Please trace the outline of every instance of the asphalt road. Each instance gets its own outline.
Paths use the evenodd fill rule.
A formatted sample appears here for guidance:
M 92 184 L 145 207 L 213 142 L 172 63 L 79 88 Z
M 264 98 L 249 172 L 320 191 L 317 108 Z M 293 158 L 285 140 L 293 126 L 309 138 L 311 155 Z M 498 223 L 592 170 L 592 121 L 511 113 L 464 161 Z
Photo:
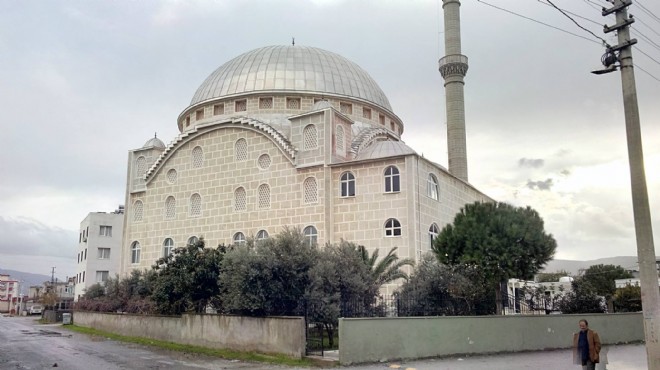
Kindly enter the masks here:
M 151 347 L 113 341 L 103 338 L 70 332 L 58 325 L 39 325 L 34 317 L 10 317 L 0 316 L 0 369 L 51 369 L 55 367 L 62 369 L 106 370 L 115 369 L 232 369 L 254 370 L 259 369 L 296 369 L 288 367 L 219 359 L 214 357 L 163 350 Z M 405 370 L 513 370 L 536 369 L 559 370 L 577 370 L 581 368 L 572 364 L 572 355 L 570 350 L 555 350 L 485 356 L 469 356 L 401 362 L 397 361 L 346 367 L 341 369 L 354 370 L 400 369 Z M 647 370 L 645 348 L 643 344 L 628 345 L 608 346 L 604 349 L 608 364 L 602 364 L 596 369 L 625 370 Z

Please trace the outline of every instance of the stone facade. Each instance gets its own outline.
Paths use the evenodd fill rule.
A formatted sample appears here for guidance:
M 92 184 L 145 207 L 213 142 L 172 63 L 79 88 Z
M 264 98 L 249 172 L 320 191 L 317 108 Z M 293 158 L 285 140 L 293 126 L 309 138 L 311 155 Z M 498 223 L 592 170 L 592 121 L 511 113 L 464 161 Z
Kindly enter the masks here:
M 193 237 L 204 237 L 208 245 L 230 244 L 264 232 L 273 236 L 286 227 L 300 227 L 314 241 L 321 245 L 347 240 L 366 246 L 371 251 L 378 249 L 382 257 L 395 246 L 400 257 L 418 259 L 430 249 L 432 233 L 442 229 L 466 203 L 492 200 L 465 181 L 451 174 L 443 167 L 420 156 L 399 140 L 404 125 L 383 100 L 366 101 L 362 98 L 325 91 L 297 91 L 292 89 L 284 92 L 248 92 L 227 97 L 223 96 L 193 104 L 180 115 L 178 122 L 181 134 L 167 146 L 153 139 L 142 147 L 129 152 L 122 264 L 124 274 L 135 268 L 147 268 L 170 251 L 164 248 L 169 239 L 177 246 L 183 246 Z M 300 109 L 287 108 L 287 99 L 300 102 Z M 237 101 L 245 100 L 245 110 L 235 111 Z M 363 96 L 385 96 L 379 89 Z M 286 53 L 298 47 L 282 47 Z M 355 79 L 368 80 L 365 75 Z

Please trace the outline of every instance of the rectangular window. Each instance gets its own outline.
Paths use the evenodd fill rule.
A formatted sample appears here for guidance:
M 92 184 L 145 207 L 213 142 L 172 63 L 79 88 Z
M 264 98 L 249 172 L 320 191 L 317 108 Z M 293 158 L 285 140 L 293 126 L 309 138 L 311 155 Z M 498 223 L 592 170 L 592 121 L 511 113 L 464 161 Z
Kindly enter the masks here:
M 340 112 L 344 114 L 351 115 L 352 113 L 352 104 L 348 103 L 340 102 Z
M 82 281 L 84 284 L 85 278 L 85 271 L 83 271 L 82 276 Z
M 301 99 L 299 98 L 286 98 L 286 103 L 287 109 L 300 109 L 301 107 Z
M 385 126 L 385 116 L 381 114 L 379 116 L 379 123 L 384 126 Z
M 259 98 L 259 109 L 272 109 L 273 107 L 273 98 L 271 97 L 262 97 L 264 98 Z
M 371 119 L 372 115 L 371 113 L 371 109 L 364 107 L 363 108 L 363 118 L 370 119 Z
M 247 109 L 247 102 L 244 98 L 243 100 L 239 100 L 235 101 L 235 112 L 239 112 L 246 111 Z
M 109 259 L 110 257 L 110 248 L 98 248 L 98 250 L 97 255 L 98 259 Z
M 190 124 L 190 116 L 187 116 L 185 120 L 185 127 L 188 127 Z
M 216 115 L 223 115 L 224 113 L 224 104 L 215 104 L 213 108 L 213 114 Z
M 202 120 L 204 117 L 204 110 L 202 109 L 200 109 L 196 111 L 196 121 Z
M 84 260 L 88 259 L 87 258 L 87 247 L 84 251 Z
M 101 225 L 100 228 L 100 234 L 98 235 L 102 236 L 111 237 L 112 235 L 112 226 Z
M 97 271 L 96 274 L 96 282 L 100 283 L 105 282 L 106 282 L 109 276 L 109 271 Z

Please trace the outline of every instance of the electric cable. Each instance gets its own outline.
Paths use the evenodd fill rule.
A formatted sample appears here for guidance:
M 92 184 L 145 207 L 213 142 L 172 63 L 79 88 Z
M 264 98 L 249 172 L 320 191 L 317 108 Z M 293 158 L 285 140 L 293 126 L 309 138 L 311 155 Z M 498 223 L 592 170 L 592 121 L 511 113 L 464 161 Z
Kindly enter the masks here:
M 565 9 L 560 9 L 563 11 L 567 13 L 577 17 L 584 20 L 588 21 L 597 25 L 602 26 L 602 23 L 600 23 L 591 19 L 587 18 L 575 13 L 569 11 Z M 540 3 L 544 5 L 552 7 L 553 6 L 543 0 L 536 0 Z
M 643 51 L 638 47 L 635 45 L 633 45 L 634 48 L 641 53 L 647 57 L 652 60 L 657 64 L 660 65 L 660 61 L 657 60 L 648 54 Z
M 579 24 L 578 22 L 560 8 L 555 5 L 551 0 L 546 0 L 547 2 L 559 11 L 568 18 L 580 28 L 584 30 L 602 41 L 604 45 L 605 45 L 609 48 L 610 46 L 605 39 L 602 38 L 598 36 L 588 29 Z
M 640 7 L 640 9 L 646 13 L 650 16 L 655 20 L 660 23 L 660 18 L 657 16 L 651 11 L 644 6 L 638 1 L 635 4 Z
M 634 67 L 640 70 L 648 75 L 657 81 L 660 82 L 660 78 L 658 78 L 649 72 L 645 70 L 638 65 L 634 63 L 633 62 Z
M 660 50 L 660 46 L 648 37 L 635 28 L 634 27 L 630 27 L 635 31 L 635 35 L 642 37 L 646 41 L 654 47 L 659 50 Z

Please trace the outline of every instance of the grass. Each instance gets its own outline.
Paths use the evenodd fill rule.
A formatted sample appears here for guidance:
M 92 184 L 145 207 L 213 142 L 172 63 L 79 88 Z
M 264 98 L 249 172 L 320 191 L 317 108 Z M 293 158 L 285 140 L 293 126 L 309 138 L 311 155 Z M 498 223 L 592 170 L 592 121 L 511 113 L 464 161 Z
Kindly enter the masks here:
M 227 359 L 254 362 L 258 362 L 291 366 L 300 366 L 311 367 L 315 366 L 314 361 L 305 358 L 301 359 L 292 358 L 282 354 L 266 354 L 254 352 L 246 352 L 227 349 L 216 349 L 198 346 L 187 345 L 158 340 L 139 337 L 125 336 L 90 328 L 73 325 L 67 325 L 62 328 L 83 334 L 99 336 L 118 341 L 143 345 L 174 351 L 199 354 Z

